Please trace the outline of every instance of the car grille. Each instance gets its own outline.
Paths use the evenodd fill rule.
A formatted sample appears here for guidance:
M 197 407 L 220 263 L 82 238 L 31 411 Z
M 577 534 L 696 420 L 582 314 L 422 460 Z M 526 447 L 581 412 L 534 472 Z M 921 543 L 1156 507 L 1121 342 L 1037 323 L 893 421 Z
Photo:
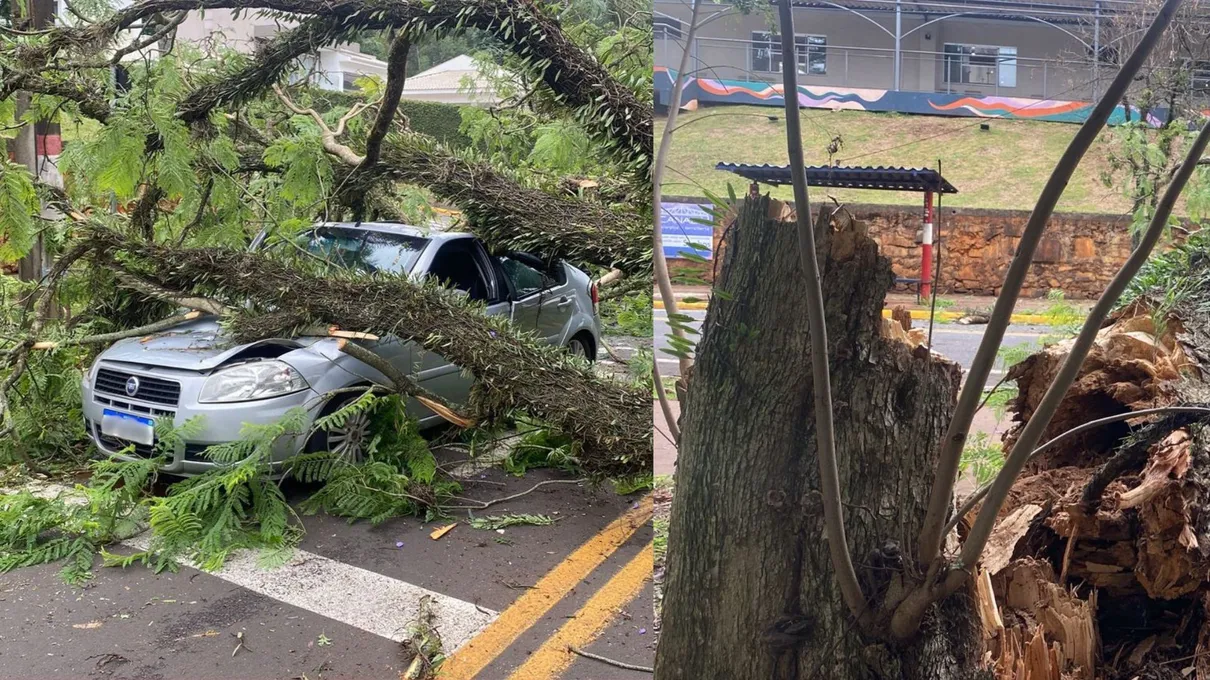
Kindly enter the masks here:
M 94 385 L 95 391 L 103 393 L 138 399 L 143 401 L 174 406 L 178 404 L 180 393 L 180 384 L 174 381 L 142 375 L 136 375 L 121 371 L 105 368 L 98 369 Z M 137 378 L 139 385 L 135 395 L 127 394 L 126 385 L 131 376 Z
M 98 395 L 94 395 L 94 400 L 100 404 L 110 406 L 130 412 L 142 413 L 147 414 L 153 417 L 167 417 L 171 418 L 175 416 L 175 411 L 162 409 L 111 398 L 105 397 Z

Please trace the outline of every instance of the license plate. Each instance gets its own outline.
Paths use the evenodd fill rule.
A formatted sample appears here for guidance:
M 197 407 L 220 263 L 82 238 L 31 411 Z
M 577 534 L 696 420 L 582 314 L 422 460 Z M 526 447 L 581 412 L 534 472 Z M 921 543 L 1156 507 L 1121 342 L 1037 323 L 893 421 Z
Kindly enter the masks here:
M 102 434 L 149 446 L 154 444 L 154 421 L 151 419 L 108 409 L 104 409 L 101 421 L 101 430 Z

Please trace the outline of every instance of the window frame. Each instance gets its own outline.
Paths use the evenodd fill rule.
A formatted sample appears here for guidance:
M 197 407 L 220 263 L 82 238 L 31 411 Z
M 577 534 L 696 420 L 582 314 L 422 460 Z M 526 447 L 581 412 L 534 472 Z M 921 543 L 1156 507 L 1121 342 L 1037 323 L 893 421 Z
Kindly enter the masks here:
M 951 85 L 967 85 L 988 86 L 1000 88 L 1014 88 L 1018 87 L 1017 74 L 1018 47 L 1008 45 L 992 45 L 956 42 L 945 42 L 942 46 L 942 82 Z M 972 57 L 977 57 L 981 60 L 990 60 L 991 74 L 991 81 L 971 80 L 970 75 L 972 67 L 986 68 L 989 64 L 982 63 L 972 63 Z M 978 53 L 974 50 L 994 50 L 994 54 Z M 953 68 L 957 68 L 958 76 L 957 80 L 951 78 Z M 962 51 L 949 51 L 950 47 L 958 48 Z
M 780 73 L 783 60 L 780 38 L 780 34 L 770 31 L 751 31 L 748 54 L 748 69 L 754 73 Z M 795 54 L 799 74 L 805 76 L 822 76 L 827 74 L 827 36 L 823 34 L 815 34 L 795 33 Z M 768 68 L 758 68 L 759 52 L 763 49 L 767 49 L 769 54 L 763 58 Z M 813 68 L 816 62 L 822 66 L 818 71 Z
M 673 17 L 657 15 L 653 17 L 653 34 L 654 40 L 682 40 L 684 35 L 684 22 Z
M 506 296 L 501 295 L 501 288 L 498 269 L 493 266 L 491 260 L 479 240 L 473 237 L 463 237 L 441 241 L 429 262 L 424 275 L 427 276 L 431 275 L 434 263 L 442 256 L 442 251 L 447 247 L 467 247 L 474 263 L 486 285 L 486 298 L 484 302 L 489 305 L 505 301 Z

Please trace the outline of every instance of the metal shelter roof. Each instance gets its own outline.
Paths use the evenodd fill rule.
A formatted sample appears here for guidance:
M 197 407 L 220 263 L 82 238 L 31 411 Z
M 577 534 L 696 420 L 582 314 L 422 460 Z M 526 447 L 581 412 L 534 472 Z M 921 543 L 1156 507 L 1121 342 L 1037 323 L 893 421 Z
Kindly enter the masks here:
M 959 191 L 935 170 L 923 168 L 883 167 L 805 166 L 808 185 L 812 187 L 828 187 L 945 193 L 952 194 Z M 726 163 L 721 162 L 716 165 L 716 169 L 734 173 L 751 181 L 774 185 L 791 185 L 790 166 L 757 165 Z

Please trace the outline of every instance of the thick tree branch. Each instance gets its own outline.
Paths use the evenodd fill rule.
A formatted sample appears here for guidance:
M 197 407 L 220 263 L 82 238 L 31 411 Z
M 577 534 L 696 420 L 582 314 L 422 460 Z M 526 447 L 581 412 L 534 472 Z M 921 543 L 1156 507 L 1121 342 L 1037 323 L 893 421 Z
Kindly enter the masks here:
M 406 78 L 407 60 L 411 45 L 409 35 L 402 31 L 392 42 L 387 63 L 387 77 L 383 97 L 376 117 L 365 144 L 366 151 L 362 164 L 363 168 L 372 166 L 378 162 L 383 141 L 395 117 Z
M 614 209 L 596 201 L 568 196 L 558 196 L 527 186 L 494 166 L 458 155 L 429 137 L 408 132 L 389 135 L 383 146 L 382 159 L 372 176 L 385 177 L 427 188 L 435 195 L 458 206 L 469 220 L 476 234 L 495 245 L 506 245 L 510 249 L 562 257 L 574 263 L 592 263 L 621 270 L 627 274 L 648 275 L 651 270 L 651 226 L 646 217 L 625 209 Z
M 927 564 L 938 558 L 943 537 L 941 532 L 946 523 L 962 451 L 988 375 L 994 363 L 1037 246 L 1051 214 L 1076 168 L 1173 17 L 1182 0 L 1166 0 L 1147 32 L 1083 124 L 1056 165 L 1041 194 L 1023 232 L 960 396 L 955 413 L 941 444 L 941 454 L 926 517 L 917 546 L 917 558 L 920 563 Z
M 631 166 L 640 180 L 649 181 L 652 146 L 652 107 L 621 82 L 617 81 L 594 56 L 574 43 L 549 13 L 535 0 L 434 0 L 430 2 L 387 0 L 145 0 L 120 11 L 106 21 L 84 28 L 65 28 L 54 31 L 47 49 L 30 52 L 33 62 L 45 62 L 65 48 L 91 46 L 96 50 L 109 44 L 120 31 L 155 13 L 214 8 L 268 9 L 305 15 L 317 15 L 259 52 L 254 64 L 231 77 L 199 90 L 179 112 L 186 122 L 199 121 L 216 106 L 243 100 L 277 81 L 294 58 L 360 30 L 394 27 L 414 34 L 453 27 L 478 29 L 492 35 L 518 57 L 541 67 L 541 78 L 559 100 L 576 111 L 580 122 L 620 160 Z
M 81 113 L 102 123 L 107 122 L 111 113 L 111 109 L 102 92 L 92 84 L 79 83 L 74 75 L 68 75 L 62 80 L 51 79 L 40 73 L 22 70 L 0 70 L 0 102 L 19 91 L 24 91 L 63 98 L 75 102 Z

